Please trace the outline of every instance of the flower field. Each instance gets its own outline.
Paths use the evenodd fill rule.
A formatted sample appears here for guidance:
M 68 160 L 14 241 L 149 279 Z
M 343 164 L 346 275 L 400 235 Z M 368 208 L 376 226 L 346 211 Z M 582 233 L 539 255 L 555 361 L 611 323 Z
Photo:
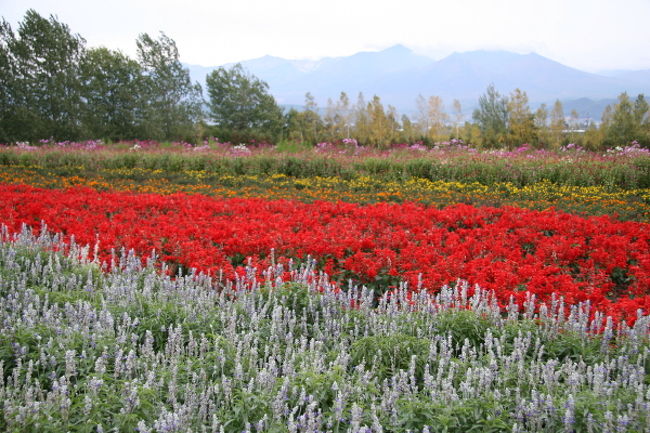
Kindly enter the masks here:
M 437 294 L 396 292 L 377 301 L 373 293 L 354 287 L 346 291 L 336 289 L 308 263 L 298 267 L 275 265 L 259 281 L 252 272 L 217 291 L 211 278 L 191 276 L 172 278 L 149 266 L 143 267 L 136 256 L 120 256 L 111 272 L 104 272 L 88 251 L 41 232 L 38 237 L 27 231 L 12 235 L 4 230 L 0 244 L 0 335 L 1 431 L 276 432 L 646 432 L 649 418 L 650 322 L 645 315 L 633 327 L 615 326 L 598 314 L 592 319 L 587 305 L 569 307 L 558 300 L 544 306 L 529 300 L 522 309 L 512 302 L 504 312 L 489 292 L 475 291 L 471 297 L 467 285 L 443 289 Z M 69 258 L 53 251 L 67 249 Z
M 0 330 L 0 431 L 276 432 L 503 432 L 641 432 L 650 427 L 650 158 L 642 151 L 603 155 L 520 152 L 508 153 L 398 149 L 383 155 L 320 148 L 299 157 L 238 146 L 236 155 L 226 148 L 196 150 L 182 146 L 162 149 L 151 143 L 125 148 L 94 143 L 92 147 L 0 149 Z
M 42 221 L 52 230 L 74 236 L 77 242 L 93 245 L 98 239 L 102 261 L 109 261 L 111 250 L 132 249 L 138 254 L 147 255 L 154 249 L 164 262 L 176 265 L 179 270 L 194 268 L 214 275 L 221 271 L 231 280 L 237 266 L 249 263 L 261 270 L 271 265 L 272 261 L 303 260 L 312 256 L 324 271 L 343 284 L 348 280 L 384 291 L 396 287 L 402 279 L 411 287 L 435 290 L 460 278 L 494 292 L 503 303 L 512 296 L 523 301 L 526 290 L 547 301 L 553 293 L 561 293 L 570 304 L 587 300 L 617 317 L 634 319 L 637 308 L 650 310 L 650 231 L 647 223 L 619 222 L 606 217 L 587 218 L 551 211 L 543 212 L 509 208 L 494 208 L 457 205 L 440 210 L 412 203 L 363 205 L 325 202 L 304 203 L 286 200 L 270 201 L 258 199 L 213 199 L 198 195 L 167 195 L 98 192 L 89 189 L 54 190 L 0 186 L 0 218 L 15 233 L 25 224 L 37 228 Z

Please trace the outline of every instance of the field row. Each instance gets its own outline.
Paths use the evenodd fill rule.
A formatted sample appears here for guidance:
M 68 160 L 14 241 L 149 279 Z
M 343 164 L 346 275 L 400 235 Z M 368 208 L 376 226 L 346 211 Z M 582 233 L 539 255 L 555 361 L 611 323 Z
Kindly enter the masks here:
M 582 186 L 560 185 L 545 181 L 519 186 L 512 183 L 481 184 L 477 182 L 433 181 L 422 178 L 415 178 L 403 181 L 385 180 L 375 176 L 361 176 L 349 178 L 334 177 L 295 177 L 282 174 L 266 175 L 230 175 L 198 170 L 185 170 L 170 174 L 160 169 L 128 168 L 105 169 L 94 173 L 84 173 L 83 167 L 68 167 L 50 170 L 42 167 L 19 167 L 6 167 L 0 174 L 0 184 L 24 184 L 44 188 L 88 187 L 102 191 L 124 191 L 163 194 L 184 193 L 201 194 L 225 198 L 231 197 L 277 199 L 294 199 L 309 202 L 319 200 L 364 203 L 416 201 L 425 204 L 440 207 L 461 203 L 479 206 L 513 206 L 538 210 L 553 208 L 573 214 L 596 215 L 614 215 L 621 220 L 650 221 L 650 189 L 626 189 L 598 186 Z
M 71 248 L 71 258 L 54 251 L 68 248 L 58 240 L 42 233 L 37 238 L 25 231 L 13 237 L 0 233 L 0 336 L 0 368 L 0 431 L 77 432 L 119 431 L 156 432 L 244 432 L 299 433 L 328 432 L 443 433 L 490 432 L 537 433 L 575 432 L 638 433 L 650 426 L 650 352 L 648 316 L 640 318 L 633 328 L 614 326 L 597 314 L 592 322 L 586 305 L 568 308 L 559 301 L 543 306 L 529 300 L 523 310 L 512 304 L 504 315 L 488 292 L 470 290 L 463 284 L 435 295 L 395 293 L 376 302 L 371 293 L 353 288 L 342 292 L 308 266 L 295 269 L 282 279 L 287 268 L 274 267 L 263 281 L 254 279 L 252 270 L 236 284 L 214 290 L 215 281 L 197 276 L 172 278 L 151 267 L 142 268 L 137 257 L 120 256 L 112 272 L 105 272 L 80 249 Z
M 617 189 L 635 189 L 650 188 L 650 153 L 646 149 L 605 155 L 585 152 L 571 151 L 554 153 L 533 151 L 525 148 L 521 151 L 473 152 L 469 149 L 453 147 L 427 152 L 407 148 L 378 153 L 359 153 L 357 149 L 327 150 L 313 149 L 294 154 L 284 153 L 272 148 L 250 149 L 245 146 L 227 146 L 226 150 L 204 150 L 200 147 L 161 149 L 157 146 L 134 149 L 136 145 L 131 150 L 117 146 L 108 146 L 99 150 L 54 147 L 36 148 L 28 151 L 10 147 L 0 147 L 0 164 L 3 168 L 36 166 L 62 174 L 73 169 L 76 174 L 86 175 L 113 169 L 132 169 L 161 170 L 170 175 L 186 171 L 205 172 L 209 175 L 230 176 L 250 175 L 269 176 L 279 174 L 296 178 L 333 177 L 348 179 L 367 176 L 383 181 L 404 181 L 414 179 L 425 179 L 431 181 L 447 181 L 476 182 L 487 185 L 495 183 L 511 183 L 519 187 L 545 181 L 560 185 L 575 186 L 598 186 Z
M 351 280 L 382 292 L 393 289 L 403 280 L 412 288 L 423 287 L 434 291 L 461 278 L 494 292 L 500 301 L 507 303 L 511 296 L 522 302 L 529 291 L 545 302 L 555 293 L 561 293 L 570 304 L 587 300 L 610 315 L 634 321 L 637 309 L 650 310 L 650 227 L 645 223 L 619 221 L 608 217 L 579 217 L 555 211 L 535 211 L 509 207 L 498 208 L 457 205 L 439 209 L 414 203 L 369 205 L 323 202 L 306 203 L 287 200 L 241 199 L 219 199 L 198 195 L 167 195 L 99 192 L 91 189 L 47 190 L 24 186 L 0 186 L 0 219 L 14 232 L 24 224 L 37 228 L 43 222 L 54 231 L 61 232 L 83 244 L 99 244 L 102 259 L 110 262 L 112 249 L 133 249 L 139 254 L 148 256 L 153 248 L 171 266 L 174 273 L 186 273 L 192 268 L 233 278 L 247 262 L 261 271 L 273 263 L 286 263 L 290 259 L 304 262 L 309 256 L 317 260 L 319 267 L 342 285 Z

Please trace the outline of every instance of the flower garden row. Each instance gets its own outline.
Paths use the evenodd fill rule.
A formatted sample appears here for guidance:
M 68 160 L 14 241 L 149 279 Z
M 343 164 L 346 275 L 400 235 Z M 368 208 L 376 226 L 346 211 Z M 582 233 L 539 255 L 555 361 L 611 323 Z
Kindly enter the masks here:
M 262 270 L 275 261 L 316 259 L 320 268 L 344 286 L 348 280 L 384 291 L 405 281 L 413 288 L 424 287 L 434 291 L 461 278 L 495 293 L 504 304 L 512 297 L 522 302 L 529 291 L 545 302 L 559 292 L 570 304 L 586 301 L 617 318 L 635 320 L 637 309 L 650 312 L 650 226 L 644 223 L 619 221 L 608 217 L 580 217 L 551 210 L 535 211 L 509 207 L 496 208 L 455 205 L 440 209 L 413 203 L 368 205 L 322 202 L 305 203 L 291 200 L 219 199 L 198 195 L 168 195 L 101 192 L 90 189 L 48 190 L 25 186 L 2 185 L 0 189 L 0 220 L 15 232 L 24 224 L 38 228 L 43 220 L 51 230 L 75 237 L 78 243 L 93 245 L 98 241 L 102 259 L 109 262 L 111 249 L 132 249 L 146 257 L 153 249 L 178 272 L 185 272 L 192 268 L 233 278 L 242 264 L 249 263 Z
M 112 169 L 129 169 L 162 170 L 169 176 L 185 171 L 205 172 L 209 175 L 249 175 L 270 176 L 278 174 L 299 178 L 322 177 L 339 177 L 347 179 L 368 176 L 383 181 L 404 181 L 414 179 L 441 181 L 477 182 L 486 185 L 494 183 L 511 183 L 520 187 L 544 181 L 567 186 L 600 186 L 609 188 L 634 189 L 650 188 L 650 150 L 638 148 L 636 152 L 616 152 L 604 155 L 586 152 L 569 151 L 556 153 L 535 151 L 525 148 L 513 152 L 493 151 L 471 151 L 465 148 L 452 147 L 426 152 L 400 148 L 380 153 L 360 153 L 353 149 L 323 152 L 318 149 L 304 150 L 299 153 L 289 153 L 273 148 L 253 149 L 244 154 L 221 150 L 196 152 L 197 148 L 148 146 L 134 150 L 114 145 L 96 150 L 74 148 L 46 147 L 28 151 L 13 147 L 0 147 L 0 167 L 39 167 L 62 174 L 68 173 L 74 168 L 75 174 L 85 175 Z M 228 148 L 235 149 L 247 146 L 242 145 Z
M 184 433 L 188 432 L 259 433 L 462 433 L 473 432 L 551 433 L 562 432 L 633 433 L 647 431 L 650 421 L 650 320 L 643 316 L 631 327 L 590 314 L 588 305 L 568 307 L 558 300 L 543 306 L 530 299 L 522 309 L 510 303 L 505 314 L 489 292 L 471 290 L 464 284 L 432 294 L 397 292 L 376 301 L 372 293 L 354 287 L 342 292 L 315 271 L 312 263 L 299 267 L 272 266 L 261 281 L 248 269 L 246 277 L 214 291 L 215 281 L 205 277 L 169 277 L 150 266 L 142 267 L 137 256 L 119 256 L 111 272 L 103 272 L 88 250 L 42 232 L 37 237 L 28 231 L 12 234 L 0 230 L 0 432 L 95 432 Z M 77 196 L 76 205 L 90 205 Z
M 106 169 L 89 175 L 70 174 L 76 172 L 76 167 L 69 167 L 65 174 L 40 167 L 9 167 L 0 172 L 0 183 L 11 184 L 25 184 L 43 188 L 54 188 L 87 187 L 103 191 L 124 191 L 163 194 L 183 193 L 198 194 L 227 198 L 236 197 L 246 198 L 289 199 L 311 202 L 318 200 L 363 203 L 416 201 L 425 204 L 440 207 L 461 203 L 474 205 L 501 206 L 513 206 L 538 210 L 553 208 L 572 214 L 597 215 L 614 215 L 621 220 L 650 221 L 650 188 L 633 190 L 598 186 L 580 186 L 560 185 L 545 181 L 522 186 L 509 183 L 482 184 L 477 182 L 435 181 L 419 178 L 402 181 L 382 180 L 378 177 L 362 176 L 347 179 L 339 177 L 294 177 L 281 174 L 269 175 L 223 175 L 197 170 L 185 170 L 175 174 L 170 174 L 159 169 L 128 168 Z

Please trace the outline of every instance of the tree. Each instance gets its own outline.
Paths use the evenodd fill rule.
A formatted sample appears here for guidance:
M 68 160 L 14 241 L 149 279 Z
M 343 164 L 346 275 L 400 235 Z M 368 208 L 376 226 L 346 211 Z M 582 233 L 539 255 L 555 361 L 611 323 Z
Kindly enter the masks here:
M 273 138 L 277 137 L 281 129 L 283 114 L 273 97 L 268 92 L 268 85 L 263 81 L 245 72 L 240 63 L 229 69 L 221 67 L 211 72 L 206 78 L 206 82 L 209 98 L 210 117 L 217 125 L 219 129 L 236 133 L 245 136 L 253 136 L 257 134 L 266 134 Z
M 530 110 L 528 103 L 527 93 L 517 88 L 511 94 L 507 104 L 508 110 L 508 144 L 511 146 L 516 146 L 524 144 L 536 144 L 537 140 L 537 129 L 534 121 L 534 117 Z
M 609 147 L 622 146 L 627 146 L 633 141 L 637 139 L 641 132 L 641 125 L 639 121 L 644 117 L 640 115 L 641 108 L 635 108 L 626 92 L 619 95 L 617 103 L 611 112 L 611 116 L 605 124 L 605 145 Z M 639 107 L 643 104 L 639 101 Z
M 3 19 L 0 23 L 0 142 L 14 141 L 14 126 L 15 120 L 11 117 L 15 116 L 16 100 L 16 86 L 15 79 L 14 64 L 10 47 L 14 36 L 10 25 Z
M 3 101 L 0 114 L 3 127 L 3 141 L 32 140 L 53 136 L 57 138 L 74 139 L 80 135 L 80 123 L 79 116 L 81 103 L 80 88 L 78 79 L 80 62 L 85 49 L 85 40 L 78 35 L 72 34 L 68 26 L 59 22 L 54 15 L 47 19 L 30 9 L 26 13 L 16 35 L 5 21 L 0 26 L 0 61 L 2 84 L 1 90 Z
M 157 40 L 152 38 L 146 33 L 140 35 L 136 41 L 139 61 L 143 71 L 143 93 L 145 97 L 145 108 L 143 112 L 143 122 L 144 130 L 148 137 L 159 139 L 179 139 L 191 137 L 194 132 L 194 125 L 201 119 L 202 107 L 201 87 L 198 83 L 192 84 L 188 70 L 182 67 L 176 43 L 162 32 Z
M 416 99 L 417 114 L 416 117 L 416 121 L 420 131 L 420 136 L 424 137 L 428 136 L 429 126 L 428 105 L 426 99 L 419 93 Z
M 634 105 L 634 117 L 635 121 L 638 125 L 642 125 L 648 123 L 649 119 L 647 118 L 650 113 L 650 106 L 646 100 L 644 94 L 639 94 L 636 99 Z
M 336 129 L 341 136 L 345 136 L 346 138 L 350 138 L 350 131 L 352 120 L 352 111 L 350 106 L 350 102 L 347 93 L 342 91 L 339 96 L 336 106 L 336 115 L 335 119 Z
M 368 108 L 363 93 L 359 92 L 354 109 L 354 121 L 355 125 L 354 130 L 354 134 L 359 143 L 367 144 L 369 134 L 370 122 Z
M 121 139 L 131 139 L 141 137 L 140 125 L 142 112 L 143 93 L 142 82 L 142 69 L 138 63 L 119 52 L 110 50 L 106 48 L 97 48 L 88 50 L 81 63 L 81 72 L 82 94 L 85 104 L 82 116 L 86 134 L 91 137 L 101 137 L 114 140 Z
M 638 131 L 637 136 L 638 134 L 637 141 L 644 147 L 650 147 L 650 107 L 643 94 L 639 94 L 636 99 L 634 105 L 634 116 Z
M 292 109 L 287 113 L 285 123 L 286 125 L 288 138 L 303 143 L 316 144 L 320 139 L 323 133 L 324 126 L 321 118 L 318 113 L 318 107 L 313 96 L 308 92 L 305 96 L 305 111 L 299 111 Z
M 403 140 L 408 143 L 412 143 L 416 141 L 419 137 L 419 132 L 416 127 L 416 126 L 407 115 L 402 115 L 401 120 L 401 125 L 402 133 L 400 134 Z
M 393 112 L 386 113 L 380 98 L 379 96 L 374 95 L 372 99 L 368 104 L 367 109 L 369 120 L 367 142 L 369 145 L 373 145 L 377 147 L 382 147 L 389 144 L 393 141 L 398 126 Z
M 501 96 L 496 90 L 492 83 L 487 89 L 486 93 L 479 98 L 479 108 L 474 111 L 473 118 L 480 128 L 483 144 L 488 147 L 496 147 L 504 144 L 506 140 L 508 121 L 508 103 L 507 98 Z
M 562 143 L 564 132 L 567 127 L 564 114 L 563 105 L 559 99 L 555 101 L 550 117 L 550 125 L 551 143 L 554 148 L 559 148 Z
M 539 146 L 548 146 L 550 139 L 550 132 L 548 123 L 549 113 L 546 104 L 542 103 L 538 108 L 535 113 L 534 118 L 534 122 L 538 132 L 538 140 Z
M 458 99 L 454 99 L 452 104 L 453 110 L 454 119 L 455 133 L 456 138 L 459 138 L 460 134 L 459 133 L 459 128 L 463 120 L 463 116 L 461 103 Z
M 449 117 L 444 110 L 444 105 L 441 97 L 437 96 L 431 96 L 426 100 L 422 95 L 418 95 L 416 102 L 418 113 L 418 124 L 424 137 L 431 141 L 436 141 L 442 135 L 447 122 L 449 121 Z
M 447 114 L 444 110 L 444 105 L 441 97 L 437 96 L 430 96 L 427 102 L 427 109 L 429 127 L 428 134 L 429 137 L 433 142 L 440 138 L 443 133 L 449 118 Z

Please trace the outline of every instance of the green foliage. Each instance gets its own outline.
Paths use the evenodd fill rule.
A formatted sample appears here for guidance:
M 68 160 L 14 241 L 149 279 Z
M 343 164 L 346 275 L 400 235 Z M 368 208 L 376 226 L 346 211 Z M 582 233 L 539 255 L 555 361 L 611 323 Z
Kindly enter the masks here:
M 538 128 L 535 124 L 535 116 L 532 114 L 528 105 L 528 97 L 526 93 L 517 88 L 512 93 L 508 101 L 508 146 L 512 148 L 526 143 L 532 145 L 536 145 L 538 140 Z
M 86 102 L 83 111 L 83 120 L 86 136 L 111 140 L 130 139 L 138 138 L 145 133 L 140 129 L 143 119 L 140 114 L 143 109 L 144 98 L 143 91 L 142 68 L 138 63 L 119 52 L 110 50 L 106 48 L 89 49 L 82 60 L 80 78 L 82 85 L 82 94 Z
M 478 124 L 481 131 L 483 143 L 486 147 L 501 147 L 505 142 L 508 125 L 508 100 L 497 92 L 493 84 L 487 87 L 486 93 L 479 98 L 479 108 L 473 112 L 473 119 Z
M 238 64 L 229 69 L 221 67 L 211 72 L 206 79 L 207 90 L 209 99 L 210 118 L 214 121 L 221 132 L 233 134 L 244 142 L 246 136 L 254 135 L 256 137 L 262 133 L 275 137 L 280 133 L 282 125 L 283 115 L 275 100 L 268 92 L 268 85 L 259 79 L 246 73 L 242 65 Z
M 156 41 L 146 34 L 140 35 L 137 41 L 139 63 L 120 53 L 103 48 L 86 50 L 84 39 L 72 33 L 68 27 L 53 16 L 46 20 L 33 10 L 27 10 L 16 34 L 5 20 L 0 23 L 0 142 L 31 141 L 47 138 L 70 140 L 85 138 L 121 139 L 126 138 L 181 139 L 194 138 L 202 110 L 201 86 L 190 83 L 189 72 L 181 66 L 175 42 L 163 33 Z
M 496 403 L 488 398 L 463 401 L 463 404 L 437 402 L 426 399 L 409 399 L 405 398 L 399 400 L 398 423 L 402 431 L 418 431 L 424 425 L 428 426 L 430 432 L 451 433 L 479 432 L 484 433 L 509 431 L 511 426 L 498 416 L 499 412 Z
M 85 41 L 78 35 L 72 34 L 68 26 L 60 22 L 52 15 L 48 20 L 30 8 L 26 13 L 15 34 L 4 19 L 0 27 L 0 82 L 0 94 L 2 101 L 0 105 L 0 141 L 33 140 L 52 136 L 59 138 L 76 139 L 80 134 L 79 126 L 82 101 L 78 77 L 81 59 L 84 55 Z
M 625 146 L 635 139 L 636 131 L 637 127 L 633 110 L 633 106 L 627 93 L 622 93 L 619 97 L 613 112 L 611 120 L 607 125 L 606 140 L 607 145 L 614 147 L 617 146 Z
M 179 59 L 179 54 L 175 42 L 162 32 L 157 40 L 144 33 L 139 36 L 136 42 L 138 50 L 138 58 L 145 74 L 142 79 L 146 104 L 144 110 L 144 129 L 146 137 L 156 139 L 187 139 L 195 134 L 194 125 L 201 117 L 201 110 L 202 98 L 200 85 L 191 83 L 189 71 L 183 67 Z
M 485 333 L 493 324 L 488 318 L 482 317 L 478 314 L 469 310 L 462 310 L 460 311 L 451 311 L 438 314 L 435 318 L 435 326 L 439 333 L 443 335 L 450 335 L 453 343 L 459 351 L 466 339 L 471 345 L 475 346 L 484 340 Z
M 421 379 L 426 362 L 430 344 L 428 340 L 404 334 L 394 334 L 389 336 L 370 336 L 361 338 L 353 342 L 350 349 L 351 361 L 353 365 L 365 364 L 368 368 L 372 368 L 374 374 L 381 380 L 391 377 L 400 370 L 409 370 L 413 357 L 415 357 L 416 377 Z

